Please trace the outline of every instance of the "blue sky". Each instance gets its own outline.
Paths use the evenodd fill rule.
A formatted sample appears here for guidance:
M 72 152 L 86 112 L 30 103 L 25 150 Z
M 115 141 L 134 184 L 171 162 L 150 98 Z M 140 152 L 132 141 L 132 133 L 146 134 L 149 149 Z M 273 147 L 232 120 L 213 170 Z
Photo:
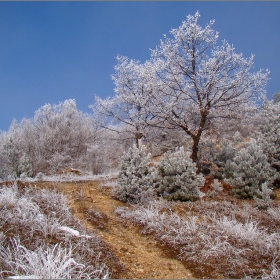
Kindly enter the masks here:
M 118 53 L 143 62 L 150 57 L 150 48 L 153 49 L 158 45 L 164 34 L 168 34 L 171 29 L 178 27 L 188 14 L 193 14 L 198 10 L 201 15 L 199 24 L 204 26 L 212 19 L 217 20 L 212 28 L 220 33 L 219 42 L 224 39 L 234 46 L 237 53 L 243 53 L 245 57 L 255 54 L 255 71 L 268 68 L 271 72 L 269 76 L 271 79 L 266 87 L 268 99 L 280 89 L 280 2 L 213 2 L 209 1 L 201 2 L 187 1 L 173 2 L 128 2 L 0 2 L 0 130 L 7 131 L 13 119 L 31 118 L 37 109 L 47 103 L 56 104 L 67 99 L 76 99 L 78 109 L 90 113 L 88 106 L 94 102 L 94 95 L 106 97 L 114 94 L 114 86 L 111 78 Z

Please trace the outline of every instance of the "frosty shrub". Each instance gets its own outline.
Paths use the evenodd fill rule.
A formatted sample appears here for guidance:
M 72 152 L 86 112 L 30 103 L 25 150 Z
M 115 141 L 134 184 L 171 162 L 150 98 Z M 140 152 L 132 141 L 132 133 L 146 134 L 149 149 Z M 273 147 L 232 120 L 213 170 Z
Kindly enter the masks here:
M 280 222 L 280 206 L 279 206 L 277 207 L 276 207 L 268 209 L 267 213 L 269 213 L 270 218 L 275 222 Z
M 224 189 L 223 188 L 220 182 L 216 179 L 214 179 L 212 186 L 215 191 L 220 192 Z
M 138 149 L 135 144 L 122 157 L 120 165 L 120 169 L 117 181 L 118 185 L 114 189 L 114 194 L 116 198 L 123 202 L 136 203 L 140 201 L 142 196 L 146 192 L 148 192 L 152 185 L 151 169 L 149 166 L 150 158 L 150 154 L 147 154 L 145 146 L 141 144 Z
M 266 182 L 261 185 L 261 190 L 257 190 L 254 199 L 256 201 L 258 209 L 267 209 L 271 206 L 273 201 L 272 201 L 271 197 L 274 197 L 273 192 L 270 188 L 269 189 Z
M 278 174 L 278 176 L 274 179 L 276 179 L 273 183 L 274 187 L 280 187 L 280 102 L 268 102 L 268 101 L 264 103 L 261 113 L 261 119 L 259 129 L 256 135 L 258 142 L 262 143 L 263 151 L 267 155 L 268 161 Z
M 37 173 L 42 172 L 49 174 L 57 173 L 61 169 L 71 167 L 85 171 L 95 171 L 95 164 L 99 165 L 98 172 L 102 170 L 103 161 L 96 162 L 96 159 L 100 154 L 99 150 L 104 151 L 104 145 L 108 140 L 104 141 L 104 138 L 108 139 L 108 135 L 104 135 L 103 131 L 97 124 L 96 120 L 90 115 L 82 112 L 77 109 L 76 100 L 70 99 L 55 105 L 46 104 L 38 109 L 34 114 L 34 117 L 30 119 L 23 119 L 19 122 L 13 121 L 8 132 L 0 133 L 0 176 L 5 180 L 9 174 L 17 178 L 21 176 L 34 177 Z M 98 146 L 99 149 L 92 148 Z
M 67 207 L 65 198 L 57 193 L 52 193 L 51 191 L 39 190 L 38 191 L 27 187 L 19 190 L 16 182 L 11 187 L 6 186 L 0 187 L 0 227 L 7 235 L 12 234 L 20 234 L 23 239 L 29 240 L 31 245 L 31 240 L 36 239 L 36 236 L 41 236 L 44 238 L 50 235 L 54 235 L 58 234 L 58 229 L 61 224 L 67 221 L 72 224 L 74 224 L 74 220 L 70 213 L 70 209 Z
M 224 173 L 226 169 L 225 170 L 226 162 L 228 161 L 232 161 L 236 154 L 236 150 L 233 145 L 231 141 L 227 139 L 223 139 L 220 144 L 214 156 L 214 164 L 218 167 L 220 171 L 215 172 L 215 176 L 221 179 L 222 177 L 222 173 Z
M 240 132 L 238 131 L 236 131 L 233 136 L 232 139 L 235 144 L 238 144 L 242 142 L 243 140 L 244 142 L 244 140 Z
M 43 189 L 35 192 L 27 188 L 26 193 L 26 197 L 28 193 L 28 191 L 30 191 L 29 196 L 30 199 L 38 205 L 43 213 L 46 214 L 50 215 L 51 212 L 53 216 L 54 216 L 66 219 L 71 220 L 71 213 L 69 208 L 67 204 L 67 198 L 69 202 L 69 200 L 65 195 L 61 193 L 56 190 Z
M 275 173 L 271 167 L 267 160 L 267 156 L 263 152 L 261 146 L 253 137 L 246 147 L 241 149 L 234 158 L 232 162 L 227 162 L 226 168 L 226 177 L 225 182 L 235 187 L 233 191 L 234 195 L 240 198 L 246 199 L 247 198 L 252 198 L 256 195 L 258 190 L 261 190 L 261 185 L 267 181 L 268 186 L 274 181 Z
M 213 184 L 212 182 L 212 187 L 213 189 L 208 191 L 207 194 L 207 196 L 212 197 L 214 197 L 218 195 L 218 193 L 223 191 L 223 188 L 221 184 L 218 179 L 214 179 Z
M 270 274 L 264 273 L 262 277 L 262 279 L 280 279 L 280 269 L 277 263 L 275 262 L 271 264 L 271 272 Z
M 156 194 L 170 200 L 191 201 L 195 201 L 199 199 L 201 193 L 199 188 L 204 185 L 205 180 L 202 174 L 196 174 L 197 169 L 195 164 L 190 157 L 190 153 L 184 151 L 183 146 L 174 152 L 173 153 L 169 151 L 165 154 L 157 169 L 154 173 L 154 187 Z

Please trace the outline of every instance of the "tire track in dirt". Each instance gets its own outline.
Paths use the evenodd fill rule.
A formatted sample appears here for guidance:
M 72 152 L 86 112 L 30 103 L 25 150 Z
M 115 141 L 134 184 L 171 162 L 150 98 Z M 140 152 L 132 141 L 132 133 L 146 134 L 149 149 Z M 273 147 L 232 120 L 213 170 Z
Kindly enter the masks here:
M 179 261 L 168 256 L 167 252 L 160 248 L 156 241 L 140 233 L 138 228 L 128 223 L 125 225 L 119 221 L 114 211 L 119 206 L 127 206 L 127 205 L 112 198 L 109 190 L 99 186 L 99 182 L 95 182 L 57 183 L 56 184 L 60 191 L 68 195 L 73 201 L 71 207 L 74 212 L 76 217 L 80 219 L 87 228 L 91 230 L 109 245 L 120 260 L 124 267 L 124 271 L 118 274 L 123 279 L 135 279 L 139 278 L 152 279 L 187 279 L 194 278 L 189 270 Z M 86 213 L 88 209 L 92 209 L 96 212 L 107 218 L 104 221 L 100 220 L 100 225 L 86 220 Z

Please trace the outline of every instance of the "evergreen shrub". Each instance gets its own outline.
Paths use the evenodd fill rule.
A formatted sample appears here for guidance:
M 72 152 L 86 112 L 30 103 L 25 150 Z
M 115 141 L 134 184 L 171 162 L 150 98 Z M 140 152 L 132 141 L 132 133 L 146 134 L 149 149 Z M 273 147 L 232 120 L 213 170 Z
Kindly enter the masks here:
M 151 169 L 149 166 L 151 156 L 147 153 L 144 145 L 140 145 L 138 149 L 135 144 L 133 147 L 128 150 L 128 152 L 123 154 L 120 165 L 120 169 L 117 181 L 118 185 L 114 189 L 114 194 L 117 199 L 123 202 L 136 203 L 140 201 L 142 196 L 151 189 L 152 184 Z
M 273 185 L 274 188 L 280 188 L 280 103 L 276 100 L 278 100 L 278 93 L 275 96 L 274 102 L 267 102 L 269 101 L 264 102 L 263 107 L 261 113 L 262 120 L 257 132 L 256 135 L 258 142 L 262 143 L 263 152 L 267 155 L 268 161 L 273 169 L 275 170 L 278 175 L 275 178 Z
M 169 200 L 190 201 L 194 201 L 199 200 L 201 196 L 200 187 L 204 185 L 205 180 L 202 174 L 196 174 L 197 170 L 196 165 L 190 157 L 190 153 L 184 151 L 183 146 L 174 152 L 167 151 L 163 158 L 153 173 L 154 187 L 155 193 L 160 196 Z
M 261 189 L 262 184 L 267 183 L 269 187 L 274 180 L 275 172 L 271 167 L 267 159 L 267 156 L 263 152 L 261 146 L 253 137 L 246 147 L 241 149 L 233 159 L 232 161 L 227 161 L 225 168 L 225 182 L 235 187 L 236 188 L 232 190 L 234 195 L 239 198 L 246 199 L 255 197 Z
M 226 168 L 227 164 L 228 161 L 232 161 L 236 154 L 236 150 L 233 145 L 231 141 L 227 139 L 223 139 L 220 144 L 214 156 L 213 163 L 218 167 L 219 171 L 215 171 L 214 174 L 216 178 L 221 179 L 224 173 L 229 171 L 230 170 Z

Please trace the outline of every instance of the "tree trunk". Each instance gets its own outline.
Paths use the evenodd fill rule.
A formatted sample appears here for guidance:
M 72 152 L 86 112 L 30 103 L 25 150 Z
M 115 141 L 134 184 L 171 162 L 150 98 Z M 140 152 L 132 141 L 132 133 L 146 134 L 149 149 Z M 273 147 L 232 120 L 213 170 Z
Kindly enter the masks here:
M 201 170 L 200 169 L 198 157 L 199 146 L 200 136 L 202 135 L 198 135 L 192 138 L 193 139 L 193 143 L 192 150 L 191 158 L 196 165 L 197 170 L 196 173 L 199 174 Z
M 199 145 L 200 137 L 196 137 L 198 136 L 194 137 L 193 136 L 193 141 L 192 152 L 191 157 L 194 163 L 195 162 L 198 166 L 198 155 Z
M 198 158 L 199 144 L 202 134 L 204 127 L 206 122 L 207 114 L 205 111 L 201 111 L 201 115 L 200 126 L 198 130 L 196 135 L 192 135 L 193 142 L 191 158 L 192 158 L 193 162 L 195 162 L 197 167 L 197 175 L 200 171 Z
M 136 144 L 137 149 L 139 149 L 139 138 L 135 137 L 137 138 L 135 138 Z
M 136 146 L 139 150 L 139 147 L 140 141 L 143 135 L 144 134 L 140 132 L 136 132 L 135 135 Z

